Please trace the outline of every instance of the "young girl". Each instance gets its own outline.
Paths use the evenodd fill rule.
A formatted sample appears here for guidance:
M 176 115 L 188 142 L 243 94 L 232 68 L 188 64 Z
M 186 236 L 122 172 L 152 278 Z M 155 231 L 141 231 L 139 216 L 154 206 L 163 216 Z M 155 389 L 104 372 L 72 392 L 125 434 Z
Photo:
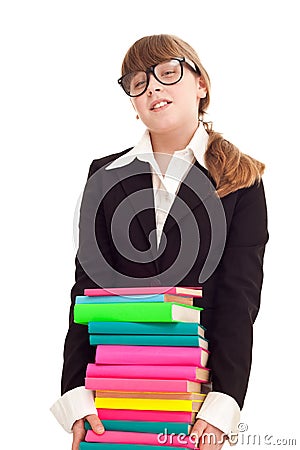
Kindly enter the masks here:
M 94 350 L 89 344 L 87 327 L 73 323 L 73 308 L 76 295 L 83 295 L 84 288 L 126 286 L 203 286 L 203 299 L 194 301 L 194 305 L 204 307 L 200 322 L 206 327 L 210 353 L 208 365 L 211 369 L 211 390 L 198 414 L 192 431 L 200 437 L 206 433 L 214 433 L 218 442 L 201 444 L 201 448 L 220 449 L 223 442 L 222 436 L 229 436 L 236 431 L 247 388 L 251 362 L 252 340 L 252 326 L 258 313 L 263 276 L 263 256 L 268 237 L 265 197 L 261 178 L 264 168 L 263 164 L 244 154 L 214 130 L 204 119 L 210 100 L 210 84 L 209 77 L 194 49 L 178 37 L 167 35 L 145 36 L 134 43 L 125 56 L 122 67 L 122 76 L 118 81 L 130 100 L 137 116 L 145 125 L 146 130 L 136 147 L 92 161 L 81 207 L 79 248 L 76 258 L 76 282 L 71 293 L 70 323 L 65 343 L 62 382 L 62 397 L 52 406 L 52 411 L 66 430 L 73 432 L 73 450 L 77 449 L 85 434 L 83 422 L 85 417 L 95 431 L 101 434 L 104 430 L 94 406 L 92 393 L 84 389 L 84 380 L 87 363 L 94 361 Z

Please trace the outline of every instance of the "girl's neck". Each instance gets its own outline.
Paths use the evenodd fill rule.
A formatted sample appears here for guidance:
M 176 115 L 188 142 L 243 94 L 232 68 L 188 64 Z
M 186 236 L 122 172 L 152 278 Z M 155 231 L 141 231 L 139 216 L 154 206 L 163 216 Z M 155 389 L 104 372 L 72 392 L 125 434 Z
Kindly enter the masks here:
M 196 126 L 188 128 L 189 127 L 179 128 L 168 133 L 154 133 L 150 131 L 150 135 L 154 156 L 157 163 L 163 176 L 165 176 L 168 167 L 171 159 L 173 155 L 176 151 L 181 150 L 187 147 L 193 136 L 198 126 L 198 121 Z
M 177 150 L 181 150 L 187 147 L 195 132 L 198 126 L 198 122 L 195 127 L 193 126 L 189 129 L 185 128 L 184 131 L 180 128 L 171 131 L 166 133 L 157 133 L 150 131 L 150 135 L 152 147 L 154 153 L 165 153 L 171 155 Z

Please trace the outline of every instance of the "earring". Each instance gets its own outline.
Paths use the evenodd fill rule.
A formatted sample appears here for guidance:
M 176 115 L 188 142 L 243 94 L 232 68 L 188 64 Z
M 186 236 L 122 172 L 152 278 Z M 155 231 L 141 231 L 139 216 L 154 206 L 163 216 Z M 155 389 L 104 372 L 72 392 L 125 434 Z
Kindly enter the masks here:
M 139 120 L 139 115 L 136 115 L 136 119 Z

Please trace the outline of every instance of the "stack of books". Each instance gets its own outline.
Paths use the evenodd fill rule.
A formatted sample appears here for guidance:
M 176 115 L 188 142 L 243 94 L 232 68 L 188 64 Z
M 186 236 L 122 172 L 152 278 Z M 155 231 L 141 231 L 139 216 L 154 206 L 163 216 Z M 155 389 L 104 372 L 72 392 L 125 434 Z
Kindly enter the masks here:
M 89 363 L 86 371 L 85 388 L 95 391 L 95 404 L 106 431 L 101 435 L 94 433 L 86 423 L 87 432 L 85 441 L 80 444 L 80 450 L 112 450 L 116 448 L 123 450 L 131 449 L 140 450 L 155 449 L 159 447 L 186 448 L 198 447 L 188 436 L 206 395 L 202 387 L 209 379 L 209 370 L 206 366 L 209 354 L 207 341 L 205 337 L 205 329 L 200 323 L 201 308 L 193 307 L 193 297 L 202 297 L 202 289 L 174 287 L 153 288 L 86 289 L 83 296 L 77 296 L 74 311 L 74 322 L 88 325 L 90 344 L 96 346 L 95 363 Z

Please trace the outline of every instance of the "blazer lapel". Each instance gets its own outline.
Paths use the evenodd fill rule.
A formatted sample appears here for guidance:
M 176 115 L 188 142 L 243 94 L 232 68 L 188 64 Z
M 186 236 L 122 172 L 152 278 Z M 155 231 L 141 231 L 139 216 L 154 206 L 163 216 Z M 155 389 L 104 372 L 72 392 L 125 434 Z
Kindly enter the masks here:
M 158 267 L 156 262 L 157 256 L 157 241 L 156 230 L 155 211 L 152 182 L 152 176 L 149 163 L 135 159 L 133 162 L 123 167 L 112 170 L 115 174 L 126 195 L 128 202 L 134 213 L 145 236 L 145 238 L 151 246 L 151 252 L 158 271 Z M 143 211 L 142 218 L 140 212 Z

